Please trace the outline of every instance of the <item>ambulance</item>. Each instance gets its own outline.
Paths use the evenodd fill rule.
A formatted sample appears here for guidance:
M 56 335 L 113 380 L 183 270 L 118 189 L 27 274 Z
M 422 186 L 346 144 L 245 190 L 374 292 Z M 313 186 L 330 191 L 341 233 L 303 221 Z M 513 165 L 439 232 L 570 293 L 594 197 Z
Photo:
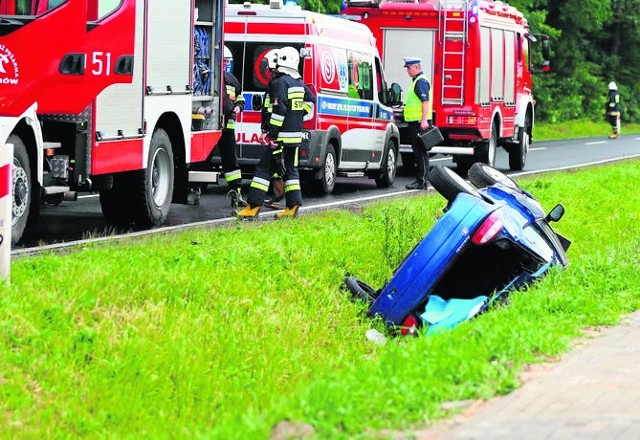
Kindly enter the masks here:
M 394 122 L 393 107 L 401 104 L 399 86 L 387 85 L 374 37 L 365 25 L 347 20 L 303 10 L 298 6 L 283 5 L 280 0 L 272 0 L 269 5 L 259 5 L 246 2 L 242 5 L 227 5 L 224 26 L 225 43 L 233 55 L 233 73 L 241 83 L 247 106 L 236 122 L 237 154 L 240 166 L 245 170 L 251 171 L 258 162 L 264 147 L 259 143 L 262 101 L 270 78 L 264 56 L 271 49 L 291 46 L 300 51 L 301 59 L 299 69 L 303 80 L 317 98 L 313 116 L 304 124 L 304 140 L 299 152 L 299 168 L 303 187 L 310 187 L 326 195 L 333 191 L 337 177 L 367 177 L 373 179 L 379 187 L 387 187 L 393 184 L 396 176 L 399 141 L 399 130 Z

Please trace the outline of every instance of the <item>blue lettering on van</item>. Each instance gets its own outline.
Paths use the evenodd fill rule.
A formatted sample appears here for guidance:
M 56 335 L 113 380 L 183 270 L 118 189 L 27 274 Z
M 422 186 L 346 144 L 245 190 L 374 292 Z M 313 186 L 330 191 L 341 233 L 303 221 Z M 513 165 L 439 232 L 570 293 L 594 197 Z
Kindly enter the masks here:
M 365 100 L 359 100 L 344 98 L 336 98 L 324 96 L 319 96 L 317 105 L 319 114 L 346 116 L 362 117 L 364 118 L 371 117 L 372 102 Z

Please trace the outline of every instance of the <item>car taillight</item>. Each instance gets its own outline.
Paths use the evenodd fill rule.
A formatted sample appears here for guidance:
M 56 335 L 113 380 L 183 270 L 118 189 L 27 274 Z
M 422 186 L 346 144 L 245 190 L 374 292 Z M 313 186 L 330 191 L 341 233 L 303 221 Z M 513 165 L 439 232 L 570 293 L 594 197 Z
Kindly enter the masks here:
M 414 337 L 417 333 L 418 322 L 416 318 L 413 314 L 409 314 L 405 319 L 400 327 L 401 335 L 405 336 L 409 335 Z
M 492 239 L 501 231 L 503 227 L 503 223 L 496 212 L 495 212 L 488 216 L 479 228 L 474 234 L 471 239 L 474 244 L 482 245 L 486 243 Z

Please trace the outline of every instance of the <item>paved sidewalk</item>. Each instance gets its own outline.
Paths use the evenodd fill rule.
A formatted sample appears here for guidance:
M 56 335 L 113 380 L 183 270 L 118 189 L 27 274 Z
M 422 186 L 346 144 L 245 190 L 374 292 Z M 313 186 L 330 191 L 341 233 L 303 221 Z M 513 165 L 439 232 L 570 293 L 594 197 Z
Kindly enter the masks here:
M 608 439 L 640 439 L 640 311 L 625 317 L 618 326 L 602 330 L 592 338 L 586 338 L 581 344 L 565 355 L 560 362 L 548 365 L 544 371 L 534 374 L 533 378 L 511 394 L 485 403 L 469 416 L 460 416 L 452 423 L 440 425 L 415 433 L 415 438 L 422 440 L 469 439 L 481 439 L 486 440 L 509 439 L 525 440 L 532 439 Z

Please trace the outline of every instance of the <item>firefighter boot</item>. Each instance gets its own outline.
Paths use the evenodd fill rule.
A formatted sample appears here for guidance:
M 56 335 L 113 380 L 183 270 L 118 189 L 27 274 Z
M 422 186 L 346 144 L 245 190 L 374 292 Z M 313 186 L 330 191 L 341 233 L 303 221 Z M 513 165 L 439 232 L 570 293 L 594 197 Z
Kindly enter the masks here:
M 232 214 L 242 221 L 246 221 L 253 220 L 257 219 L 261 206 L 251 207 L 251 205 L 247 205 L 242 209 L 238 211 L 234 211 Z
M 274 217 L 275 219 L 294 218 L 297 216 L 298 211 L 299 207 L 298 205 L 294 205 L 292 208 L 286 207 L 283 212 L 277 213 Z
M 244 199 L 241 194 L 241 188 L 238 187 L 237 189 L 233 189 L 231 190 L 227 193 L 227 197 L 229 197 L 231 201 L 231 207 L 234 208 L 242 208 L 247 206 L 247 202 Z
M 609 139 L 616 139 L 618 136 L 617 132 L 615 130 L 609 137 Z

